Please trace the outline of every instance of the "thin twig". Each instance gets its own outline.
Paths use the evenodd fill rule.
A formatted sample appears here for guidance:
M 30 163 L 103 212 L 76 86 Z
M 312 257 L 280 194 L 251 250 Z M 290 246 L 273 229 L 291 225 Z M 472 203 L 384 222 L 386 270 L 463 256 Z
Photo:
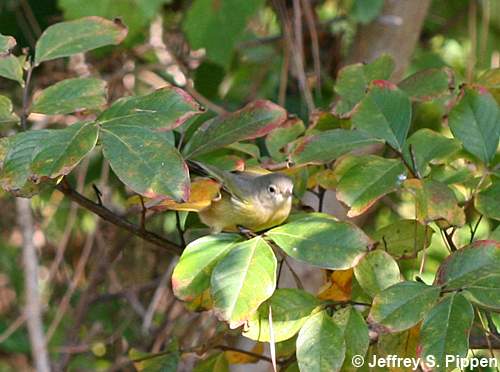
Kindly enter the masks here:
M 473 241 L 480 223 L 483 217 L 483 215 L 481 214 L 476 223 L 473 229 L 471 226 L 472 225 L 469 225 L 471 229 L 471 235 L 469 244 L 471 244 Z
M 310 34 L 312 46 L 312 52 L 314 67 L 316 78 L 316 89 L 317 97 L 321 99 L 321 63 L 320 56 L 319 41 L 315 19 L 313 7 L 311 5 L 309 0 L 301 0 L 308 29 Z
M 116 226 L 120 227 L 141 238 L 157 246 L 166 250 L 175 255 L 180 255 L 182 252 L 182 248 L 178 245 L 152 232 L 146 230 L 142 230 L 140 227 L 117 215 L 105 207 L 98 204 L 87 198 L 70 187 L 67 183 L 63 181 L 55 187 L 55 188 L 82 207 L 96 214 L 105 220 Z
M 421 179 L 422 177 L 417 166 L 416 156 L 414 150 L 414 148 L 412 144 L 409 145 L 409 149 L 412 165 L 414 172 L 417 177 L 417 178 Z
M 30 99 L 29 94 L 33 68 L 31 61 L 28 61 L 29 66 L 26 75 L 25 86 L 24 86 L 22 106 L 22 111 L 20 116 L 21 126 L 24 131 L 28 130 L 27 129 L 27 120 L 29 113 L 29 101 Z

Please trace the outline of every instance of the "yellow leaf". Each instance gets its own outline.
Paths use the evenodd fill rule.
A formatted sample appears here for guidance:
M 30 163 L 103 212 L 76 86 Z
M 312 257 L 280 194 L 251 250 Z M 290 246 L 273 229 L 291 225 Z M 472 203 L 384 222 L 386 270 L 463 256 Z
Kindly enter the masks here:
M 352 286 L 353 269 L 346 270 L 340 270 L 334 271 L 330 274 L 328 279 L 326 283 L 321 287 L 317 298 L 324 300 L 341 301 L 345 301 L 350 300 L 351 296 Z
M 259 361 L 259 358 L 250 355 L 235 351 L 225 351 L 225 356 L 227 360 L 230 364 L 240 364 L 255 363 Z M 263 343 L 259 343 L 261 342 L 255 344 L 251 351 L 254 353 L 261 355 L 263 352 Z

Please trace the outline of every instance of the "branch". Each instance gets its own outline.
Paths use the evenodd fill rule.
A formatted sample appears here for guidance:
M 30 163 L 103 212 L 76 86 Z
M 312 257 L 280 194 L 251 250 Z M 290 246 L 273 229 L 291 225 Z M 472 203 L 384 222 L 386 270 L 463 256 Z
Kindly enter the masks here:
M 82 207 L 96 214 L 100 217 L 116 226 L 124 229 L 133 234 L 177 256 L 181 255 L 182 249 L 180 246 L 152 232 L 145 230 L 140 227 L 117 215 L 104 206 L 97 204 L 71 188 L 67 183 L 63 181 L 55 187 L 56 189 L 63 193 L 63 194 Z
M 17 218 L 17 222 L 22 232 L 23 242 L 23 259 L 25 282 L 25 295 L 26 299 L 25 310 L 27 325 L 29 333 L 32 354 L 35 364 L 37 372 L 49 372 L 50 368 L 41 314 L 42 310 L 38 285 L 38 260 L 35 246 L 33 241 L 34 229 L 34 223 L 30 203 L 30 199 L 22 198 L 16 198 Z

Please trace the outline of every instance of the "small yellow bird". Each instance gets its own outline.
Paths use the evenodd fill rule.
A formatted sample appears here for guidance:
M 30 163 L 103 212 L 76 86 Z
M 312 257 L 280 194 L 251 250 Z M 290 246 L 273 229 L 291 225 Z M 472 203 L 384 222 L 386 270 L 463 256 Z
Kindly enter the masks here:
M 286 220 L 291 210 L 292 203 L 293 183 L 292 179 L 283 174 L 277 173 L 262 174 L 249 171 L 237 172 L 223 171 L 212 166 L 190 161 L 190 168 L 215 180 L 221 185 L 215 197 L 206 202 L 202 202 L 191 200 L 186 203 L 160 203 L 166 208 L 172 210 L 197 211 L 202 222 L 211 228 L 212 233 L 218 233 L 222 231 L 238 231 L 242 227 L 256 232 L 267 229 L 280 224 Z

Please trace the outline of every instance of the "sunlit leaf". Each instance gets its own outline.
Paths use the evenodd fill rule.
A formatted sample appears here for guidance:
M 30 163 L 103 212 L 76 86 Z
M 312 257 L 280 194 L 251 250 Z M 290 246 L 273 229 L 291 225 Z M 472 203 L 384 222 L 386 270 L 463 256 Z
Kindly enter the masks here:
M 437 301 L 439 297 L 440 291 L 440 287 L 428 286 L 420 282 L 406 281 L 394 285 L 384 290 L 375 296 L 368 320 L 387 332 L 397 332 L 405 330 L 417 324 L 434 305 Z
M 337 270 L 347 269 L 354 266 L 367 252 L 372 243 L 362 230 L 350 223 L 340 222 L 325 214 L 311 214 L 298 218 L 286 224 L 275 228 L 265 234 L 290 256 L 300 261 L 319 267 Z
M 410 100 L 407 95 L 393 84 L 387 81 L 381 80 L 376 80 L 372 84 L 369 92 L 361 101 L 352 117 L 352 122 L 355 127 L 364 131 L 374 137 L 385 140 L 390 146 L 400 151 L 404 144 L 410 127 L 412 115 L 412 109 Z
M 264 101 L 260 100 L 249 104 L 242 109 L 230 114 L 222 115 L 206 122 L 195 132 L 186 146 L 183 152 L 186 157 L 192 158 L 239 141 L 257 138 L 265 135 L 281 125 L 285 122 L 287 115 L 286 111 L 281 107 L 269 101 Z
M 262 238 L 258 237 L 237 244 L 216 264 L 211 277 L 211 289 L 216 313 L 221 320 L 228 321 L 230 328 L 237 328 L 249 319 L 262 303 L 273 294 L 276 284 L 276 275 L 277 261 L 271 248 Z
M 498 68 L 493 68 L 485 71 L 479 78 L 478 83 L 486 87 L 494 97 L 498 104 L 500 104 L 500 68 L 496 67 Z
M 222 353 L 217 353 L 211 356 L 204 360 L 198 361 L 194 368 L 192 372 L 229 372 L 229 364 L 225 356 L 225 352 L 220 352 Z
M 345 358 L 346 347 L 343 335 L 342 329 L 334 323 L 332 319 L 324 310 L 310 317 L 300 330 L 297 340 L 297 360 L 301 371 L 315 372 L 330 371 L 340 371 Z
M 127 36 L 127 28 L 119 21 L 112 21 L 99 17 L 91 16 L 72 21 L 63 22 L 55 24 L 47 28 L 40 37 L 37 42 L 36 47 L 35 59 L 34 63 L 37 65 L 44 61 L 65 57 L 84 52 L 107 45 L 117 45 Z
M 269 306 L 271 306 L 272 312 L 272 322 L 275 342 L 280 342 L 288 339 L 292 337 L 297 333 L 316 307 L 320 304 L 319 300 L 309 293 L 298 289 L 284 288 L 276 290 L 270 299 L 262 304 L 257 312 L 249 319 L 246 330 L 243 334 L 246 337 L 263 342 L 268 342 L 272 339 L 270 337 L 269 314 Z
M 364 257 L 361 260 L 354 269 L 354 273 L 358 282 L 363 290 L 368 294 L 373 297 L 385 289 L 401 281 L 400 275 L 401 276 L 398 265 L 394 259 L 387 253 L 381 250 L 376 250 L 369 253 Z
M 179 261 L 176 266 L 172 275 L 172 288 L 176 297 L 185 301 L 191 301 L 210 287 L 210 279 L 214 267 L 235 245 L 241 241 L 241 237 L 236 234 L 218 234 L 203 237 L 192 242 L 187 246 L 183 252 Z
M 425 176 L 428 169 L 428 164 L 431 160 L 448 158 L 455 153 L 460 150 L 461 146 L 457 140 L 448 138 L 438 133 L 426 128 L 417 131 L 407 141 L 403 154 L 408 164 L 411 164 L 419 172 L 421 176 Z M 410 146 L 411 146 L 414 157 L 410 151 Z
M 50 115 L 61 114 L 66 114 L 85 109 L 97 109 L 106 104 L 106 82 L 102 80 L 93 78 L 76 78 L 61 81 L 42 91 L 34 100 L 31 111 L 37 113 Z
M 419 251 L 430 246 L 432 235 L 434 232 L 431 228 L 424 225 L 415 220 L 399 220 L 384 227 L 378 230 L 371 235 L 371 237 L 379 242 L 379 246 L 396 259 L 415 258 Z
M 455 105 L 449 114 L 448 121 L 449 126 L 454 136 L 462 142 L 465 149 L 487 164 L 492 160 L 496 152 L 498 146 L 500 134 L 500 109 L 498 104 L 487 90 L 481 87 L 475 89 L 469 88 L 465 89 L 462 97 L 456 106 Z
M 439 371 L 447 371 L 447 356 L 452 355 L 458 358 L 463 358 L 467 356 L 469 345 L 469 335 L 474 318 L 474 312 L 471 304 L 465 298 L 461 293 L 453 293 L 448 295 L 425 316 L 420 333 L 420 351 L 419 356 L 423 358 L 424 363 L 431 354 L 435 358 L 433 361 L 438 365 L 432 370 Z
M 399 160 L 393 159 L 388 159 L 376 156 L 366 156 L 359 159 L 356 164 L 342 174 L 337 186 L 337 199 L 350 207 L 348 214 L 349 217 L 357 216 L 363 213 L 379 199 L 383 196 L 398 189 L 401 183 L 406 177 L 406 172 L 403 164 Z
M 352 290 L 353 274 L 353 268 L 346 270 L 336 270 L 332 272 L 329 276 L 327 281 L 319 290 L 318 298 L 323 300 L 340 301 L 346 301 L 350 299 Z
M 64 129 L 58 130 L 51 130 L 49 136 L 39 145 L 37 153 L 33 158 L 31 166 L 32 178 L 55 178 L 59 176 L 68 174 L 95 146 L 97 139 L 97 128 L 95 123 L 82 123 L 74 124 Z
M 463 209 L 458 206 L 458 202 L 452 190 L 445 184 L 435 181 L 427 179 L 423 180 L 414 179 L 410 179 L 404 182 L 405 188 L 411 191 L 415 198 L 417 217 L 419 221 L 426 223 L 432 221 L 441 221 L 452 226 L 462 226 L 465 222 L 465 215 Z
M 182 125 L 187 120 L 193 116 L 201 113 L 200 107 L 191 96 L 179 88 L 169 86 L 159 89 L 152 93 L 141 96 L 124 97 L 114 102 L 112 106 L 101 114 L 97 120 L 100 124 L 106 127 L 117 125 L 133 125 L 151 129 L 170 130 Z
M 159 196 L 167 196 L 177 201 L 188 200 L 190 190 L 188 169 L 183 159 L 175 147 L 161 134 L 140 126 L 122 125 L 116 125 L 100 126 L 100 136 L 103 146 L 103 154 L 110 163 L 112 169 L 122 182 L 139 194 L 153 198 Z

